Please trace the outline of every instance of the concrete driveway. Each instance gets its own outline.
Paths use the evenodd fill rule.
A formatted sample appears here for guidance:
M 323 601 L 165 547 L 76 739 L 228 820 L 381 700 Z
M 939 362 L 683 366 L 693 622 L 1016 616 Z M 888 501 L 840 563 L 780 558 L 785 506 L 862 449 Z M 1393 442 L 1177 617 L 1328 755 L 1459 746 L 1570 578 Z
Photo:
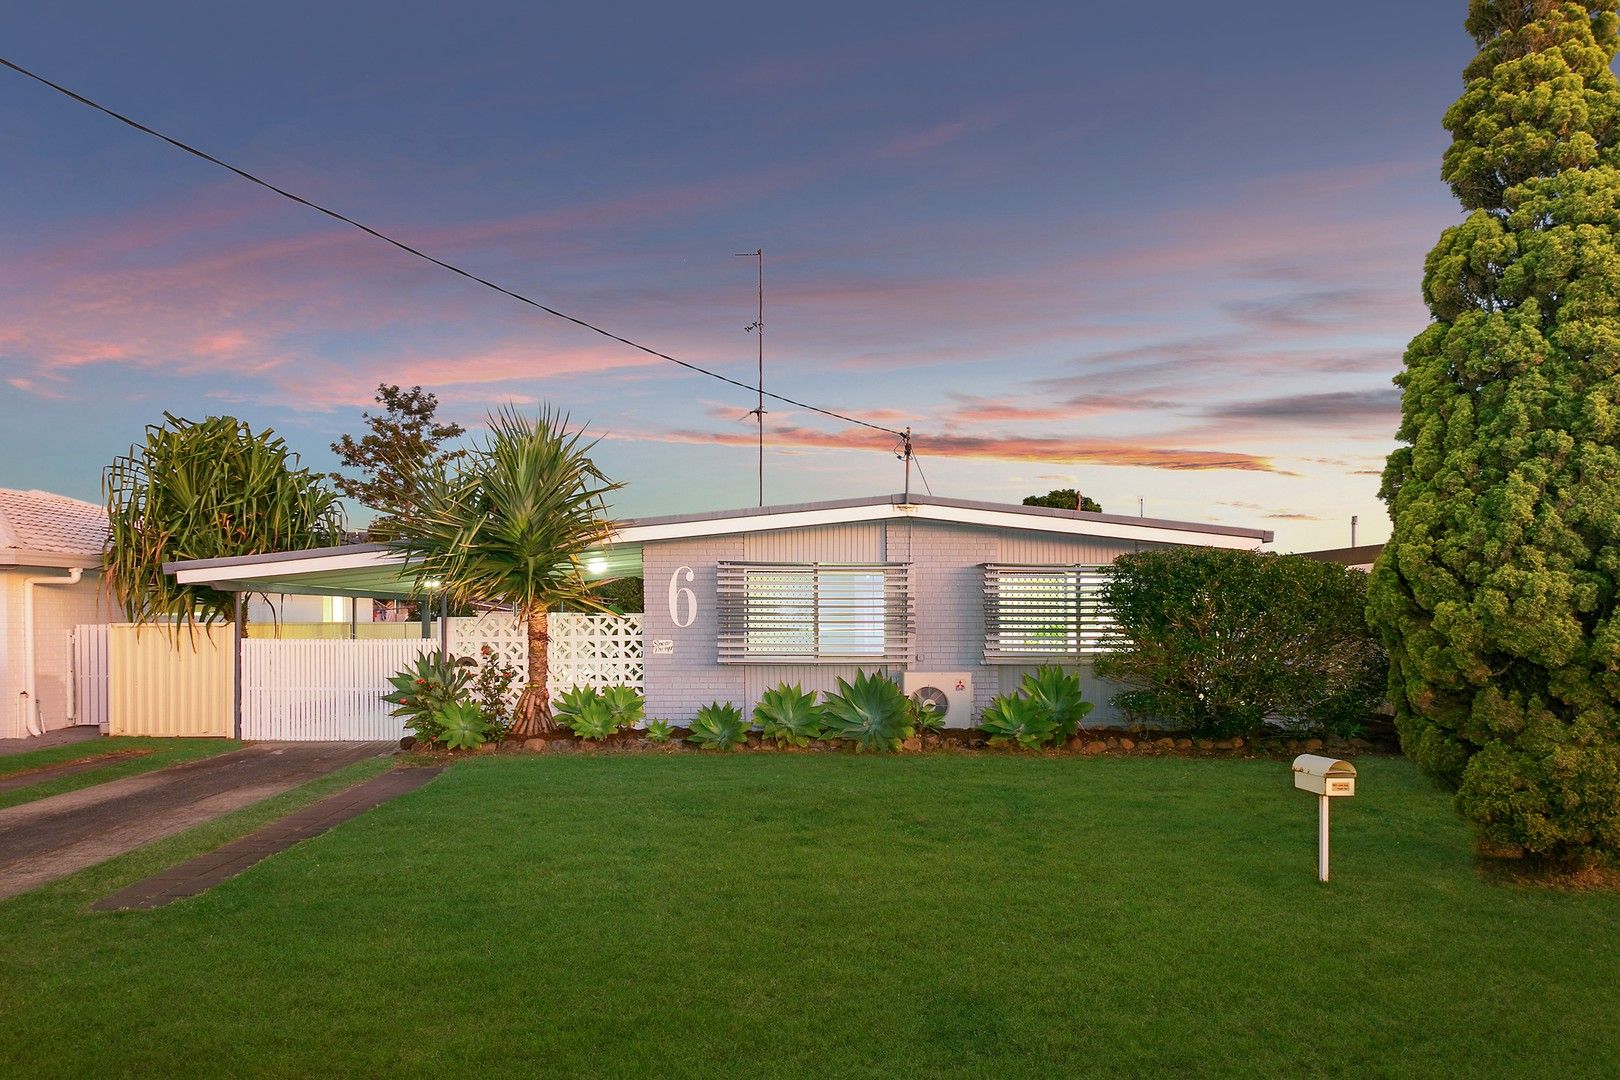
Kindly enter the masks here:
M 364 759 L 393 752 L 393 743 L 258 743 L 241 750 L 50 797 L 0 811 L 0 899 L 7 898 L 280 793 Z

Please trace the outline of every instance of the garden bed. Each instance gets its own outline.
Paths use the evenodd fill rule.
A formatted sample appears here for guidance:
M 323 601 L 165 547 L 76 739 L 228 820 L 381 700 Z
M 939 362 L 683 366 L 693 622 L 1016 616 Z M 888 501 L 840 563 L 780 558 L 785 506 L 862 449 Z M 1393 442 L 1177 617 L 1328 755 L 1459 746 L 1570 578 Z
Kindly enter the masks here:
M 1019 756 L 1166 756 L 1276 758 L 1319 752 L 1345 757 L 1382 753 L 1398 753 L 1398 747 L 1381 740 L 1365 739 L 1279 737 L 1212 739 L 1176 732 L 1110 729 L 1089 731 L 1060 745 L 1036 751 L 991 745 L 978 729 L 949 729 L 905 740 L 901 752 L 909 754 L 950 753 L 980 753 Z M 687 741 L 689 728 L 674 726 L 669 740 L 655 741 L 638 730 L 616 732 L 600 740 L 586 740 L 562 729 L 541 737 L 484 744 L 478 753 L 710 753 Z M 856 753 L 848 742 L 817 740 L 804 747 L 780 746 L 755 732 L 728 753 L 781 753 L 785 754 Z M 451 751 L 418 751 L 436 756 L 454 756 Z

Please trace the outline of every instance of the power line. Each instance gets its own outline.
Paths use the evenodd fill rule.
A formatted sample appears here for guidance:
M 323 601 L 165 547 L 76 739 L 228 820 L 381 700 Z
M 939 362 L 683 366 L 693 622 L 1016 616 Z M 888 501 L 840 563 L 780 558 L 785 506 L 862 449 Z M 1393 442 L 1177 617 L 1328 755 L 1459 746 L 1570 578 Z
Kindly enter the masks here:
M 913 451 L 911 457 L 917 468 L 919 477 L 923 482 L 927 493 L 932 496 L 931 484 L 929 484 L 920 462 L 920 457 Z
M 840 421 L 899 436 L 902 432 L 771 392 L 680 359 L 612 332 L 578 317 L 566 313 L 427 253 L 332 209 L 280 187 L 191 145 L 156 130 L 0 56 L 0 64 L 100 113 L 234 174 L 277 195 L 353 227 L 400 250 L 546 313 L 641 352 L 673 363 L 688 370 L 763 396 Z

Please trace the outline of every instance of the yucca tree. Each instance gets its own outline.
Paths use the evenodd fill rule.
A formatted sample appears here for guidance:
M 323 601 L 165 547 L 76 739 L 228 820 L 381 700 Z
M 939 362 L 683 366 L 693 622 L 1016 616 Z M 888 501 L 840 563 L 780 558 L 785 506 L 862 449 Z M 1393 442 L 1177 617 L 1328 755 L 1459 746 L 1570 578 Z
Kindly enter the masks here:
M 507 408 L 489 417 L 488 438 L 459 462 L 432 470 L 420 479 L 418 506 L 399 522 L 400 536 L 391 545 L 404 553 L 421 592 L 441 591 L 454 603 L 495 603 L 514 607 L 526 622 L 528 637 L 527 684 L 518 703 L 512 735 L 519 738 L 552 729 L 547 674 L 547 613 L 559 606 L 603 608 L 581 567 L 581 556 L 612 532 L 603 497 L 622 485 L 609 482 L 588 456 L 595 443 L 568 429 L 568 417 L 545 407 L 534 419 Z
M 268 429 L 256 432 L 240 419 L 214 416 L 196 423 L 164 413 L 164 423 L 147 426 L 144 442 L 118 457 L 104 470 L 103 489 L 110 529 L 104 555 L 105 580 L 128 618 L 135 623 L 166 622 L 187 626 L 230 618 L 234 605 L 234 594 L 199 585 L 181 585 L 163 571 L 164 562 L 234 556 L 322 546 L 342 542 L 343 519 L 339 497 L 319 476 L 302 467 L 281 438 Z

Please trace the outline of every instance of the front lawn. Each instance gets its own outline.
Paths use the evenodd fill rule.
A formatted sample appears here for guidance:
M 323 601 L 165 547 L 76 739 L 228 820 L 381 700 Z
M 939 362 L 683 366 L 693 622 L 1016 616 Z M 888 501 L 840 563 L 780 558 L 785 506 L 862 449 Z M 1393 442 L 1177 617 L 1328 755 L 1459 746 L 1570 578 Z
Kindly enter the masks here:
M 1359 796 L 1335 806 L 1335 883 L 1314 881 L 1315 800 L 1291 789 L 1287 764 L 1260 760 L 825 755 L 493 756 L 462 761 L 427 787 L 274 858 L 205 896 L 157 911 L 93 916 L 85 905 L 153 867 L 150 849 L 0 905 L 0 1072 L 6 1075 L 340 1073 L 703 1075 L 1069 1075 L 1091 1073 L 1606 1075 L 1620 1058 L 1620 895 L 1547 891 L 1487 883 L 1446 800 L 1399 759 L 1363 759 Z

